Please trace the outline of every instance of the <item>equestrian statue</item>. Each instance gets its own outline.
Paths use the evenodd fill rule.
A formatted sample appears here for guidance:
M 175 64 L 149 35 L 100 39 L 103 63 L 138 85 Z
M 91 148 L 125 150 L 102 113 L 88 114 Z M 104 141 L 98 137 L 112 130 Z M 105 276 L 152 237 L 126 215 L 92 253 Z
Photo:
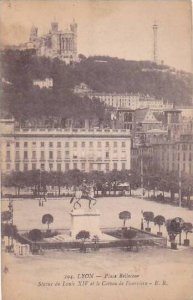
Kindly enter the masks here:
M 76 209 L 78 204 L 80 209 L 81 207 L 81 202 L 80 204 L 81 199 L 84 199 L 89 201 L 89 209 L 91 209 L 91 203 L 94 202 L 92 205 L 92 206 L 96 205 L 97 201 L 95 197 L 94 196 L 94 187 L 92 186 L 87 185 L 85 180 L 83 180 L 83 183 L 77 188 L 76 188 L 73 196 L 70 201 L 70 203 L 73 203 L 74 201 L 73 208 Z

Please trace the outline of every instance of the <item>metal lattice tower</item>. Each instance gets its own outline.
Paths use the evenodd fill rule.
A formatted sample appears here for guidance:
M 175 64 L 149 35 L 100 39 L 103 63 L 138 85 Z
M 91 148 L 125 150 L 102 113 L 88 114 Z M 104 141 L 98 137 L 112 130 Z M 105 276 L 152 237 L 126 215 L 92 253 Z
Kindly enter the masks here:
M 156 64 L 158 60 L 157 47 L 157 39 L 158 25 L 156 23 L 155 21 L 152 27 L 153 29 L 153 60 Z

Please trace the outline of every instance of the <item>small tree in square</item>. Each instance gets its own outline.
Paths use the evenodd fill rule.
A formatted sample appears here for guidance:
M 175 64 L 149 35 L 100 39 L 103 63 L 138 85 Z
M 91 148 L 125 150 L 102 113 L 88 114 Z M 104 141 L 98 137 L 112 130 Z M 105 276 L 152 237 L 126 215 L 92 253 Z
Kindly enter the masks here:
M 147 226 L 146 231 L 151 232 L 151 229 L 149 225 L 150 222 L 153 222 L 154 218 L 154 213 L 150 211 L 145 211 L 147 212 L 143 212 L 143 216 L 145 221 L 146 221 Z
M 131 219 L 131 213 L 128 211 L 123 211 L 119 213 L 119 219 L 123 220 L 123 227 L 127 226 L 126 225 L 126 221 L 130 219 Z
M 47 224 L 48 228 L 47 231 L 49 231 L 49 226 L 52 222 L 53 224 L 54 219 L 52 215 L 50 214 L 45 214 L 44 216 L 43 214 L 42 220 L 42 224 Z
M 165 220 L 164 216 L 160 215 L 157 215 L 154 219 L 154 223 L 156 226 L 157 224 L 159 228 L 159 232 L 158 230 L 157 235 L 162 236 L 162 231 L 161 233 L 160 229 L 163 224 L 164 226 Z
M 90 238 L 90 233 L 88 231 L 84 230 L 80 231 L 76 236 L 77 241 L 78 240 L 81 240 L 82 242 L 82 244 L 80 250 L 82 252 L 86 252 L 85 241 Z

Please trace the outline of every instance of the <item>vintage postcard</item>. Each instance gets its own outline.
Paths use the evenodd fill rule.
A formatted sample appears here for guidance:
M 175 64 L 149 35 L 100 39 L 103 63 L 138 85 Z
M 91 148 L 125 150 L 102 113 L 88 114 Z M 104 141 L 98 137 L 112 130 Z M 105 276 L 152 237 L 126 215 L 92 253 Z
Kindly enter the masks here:
M 1 292 L 3 300 L 107 300 L 193 300 L 193 82 L 192 49 L 192 5 L 190 0 L 0 0 L 0 127 L 1 209 L 1 227 L 2 287 Z

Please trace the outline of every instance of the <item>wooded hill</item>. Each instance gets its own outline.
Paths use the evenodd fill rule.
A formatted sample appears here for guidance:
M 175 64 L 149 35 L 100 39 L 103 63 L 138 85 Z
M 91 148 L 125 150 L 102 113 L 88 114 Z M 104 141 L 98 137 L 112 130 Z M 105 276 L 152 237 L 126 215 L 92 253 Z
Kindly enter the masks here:
M 192 74 L 173 70 L 167 66 L 161 65 L 157 65 L 148 61 L 129 61 L 122 59 L 100 56 L 91 57 L 87 58 L 80 54 L 81 61 L 73 65 L 67 65 L 63 62 L 56 59 L 52 60 L 44 57 L 37 57 L 32 51 L 6 50 L 1 53 L 1 77 L 5 79 L 1 86 L 2 90 L 1 99 L 1 110 L 4 115 L 12 115 L 18 120 L 35 118 L 50 117 L 72 117 L 79 119 L 90 118 L 88 119 L 97 118 L 103 119 L 104 115 L 104 106 L 99 101 L 80 98 L 72 93 L 73 87 L 82 82 L 87 84 L 92 89 L 99 92 L 136 93 L 147 94 L 178 104 L 190 104 L 191 100 L 193 79 Z M 33 79 L 44 79 L 47 77 L 53 78 L 53 89 L 43 89 L 33 86 Z

